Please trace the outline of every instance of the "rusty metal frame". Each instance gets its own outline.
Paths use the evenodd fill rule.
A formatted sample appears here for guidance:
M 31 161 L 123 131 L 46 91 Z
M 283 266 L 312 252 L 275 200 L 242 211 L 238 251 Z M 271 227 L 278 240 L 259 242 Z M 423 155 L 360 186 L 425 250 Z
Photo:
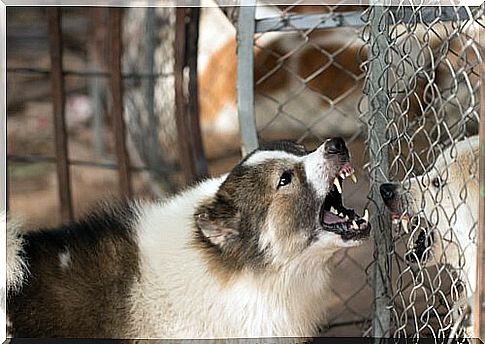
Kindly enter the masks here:
M 73 218 L 73 213 L 72 198 L 70 180 L 70 173 L 68 161 L 68 157 L 67 136 L 65 118 L 65 94 L 64 90 L 63 61 L 62 41 L 61 20 L 61 8 L 55 7 L 48 10 L 49 43 L 51 62 L 52 97 L 54 117 L 55 140 L 57 161 L 57 172 L 61 217 L 63 221 L 71 221 Z
M 174 71 L 175 77 L 175 112 L 177 131 L 179 139 L 180 164 L 183 171 L 186 182 L 190 183 L 203 178 L 208 175 L 208 170 L 202 143 L 202 137 L 200 131 L 198 108 L 197 63 L 196 55 L 198 36 L 198 26 L 200 9 L 196 7 L 188 8 L 176 7 L 175 40 L 175 45 L 174 49 L 175 53 Z M 184 78 L 186 67 L 188 70 L 188 81 Z
M 90 166 L 98 168 L 117 169 L 119 176 L 119 188 L 122 195 L 129 197 L 133 194 L 131 179 L 131 173 L 147 170 L 145 166 L 131 166 L 127 148 L 125 124 L 123 114 L 123 79 L 148 79 L 174 77 L 176 85 L 177 130 L 179 137 L 182 137 L 180 150 L 181 167 L 171 166 L 177 171 L 183 170 L 187 183 L 206 177 L 209 173 L 203 149 L 198 112 L 197 61 L 196 57 L 200 8 L 177 8 L 178 16 L 175 51 L 175 71 L 168 73 L 123 73 L 121 61 L 122 51 L 122 8 L 108 8 L 109 16 L 108 26 L 109 70 L 64 70 L 62 63 L 61 7 L 54 7 L 48 10 L 49 20 L 49 37 L 52 69 L 16 67 L 6 69 L 6 73 L 36 74 L 50 76 L 52 80 L 52 100 L 54 107 L 54 119 L 56 142 L 56 156 L 8 155 L 7 161 L 31 163 L 45 162 L 57 164 L 58 185 L 62 222 L 73 220 L 73 207 L 70 172 L 70 165 Z M 91 78 L 107 78 L 111 96 L 111 114 L 116 147 L 117 163 L 69 160 L 67 147 L 68 141 L 65 119 L 65 105 L 66 91 L 64 87 L 64 78 L 69 75 Z
M 127 149 L 126 142 L 125 125 L 123 115 L 123 91 L 122 68 L 121 60 L 122 48 L 122 39 L 121 30 L 122 12 L 122 8 L 110 8 L 109 13 L 110 23 L 109 32 L 110 46 L 111 44 L 110 55 L 110 68 L 111 72 L 110 77 L 110 84 L 112 100 L 112 112 L 114 132 L 115 136 L 116 152 L 118 163 L 119 183 L 120 193 L 129 198 L 132 194 L 130 162 Z

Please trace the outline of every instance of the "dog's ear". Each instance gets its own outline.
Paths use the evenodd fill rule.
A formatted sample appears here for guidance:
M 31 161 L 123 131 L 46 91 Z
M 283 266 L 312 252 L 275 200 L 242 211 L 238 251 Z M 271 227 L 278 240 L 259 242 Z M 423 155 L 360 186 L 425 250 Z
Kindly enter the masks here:
M 240 217 L 241 219 L 240 213 L 226 202 L 219 200 L 208 206 L 201 206 L 195 214 L 195 223 L 197 227 L 201 232 L 205 238 L 213 244 L 221 247 L 230 241 L 238 237 L 239 233 Z

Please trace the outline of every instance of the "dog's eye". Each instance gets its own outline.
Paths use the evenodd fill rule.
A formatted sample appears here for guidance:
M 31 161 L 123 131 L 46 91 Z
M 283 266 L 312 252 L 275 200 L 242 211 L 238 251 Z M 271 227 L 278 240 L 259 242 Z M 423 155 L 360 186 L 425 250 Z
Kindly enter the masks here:
M 435 177 L 431 182 L 434 187 L 439 188 L 443 186 L 444 184 L 441 178 L 437 177 Z
M 290 182 L 291 184 L 292 176 L 291 172 L 286 171 L 284 172 L 283 172 L 279 179 L 278 188 L 282 187 L 283 186 L 288 185 Z

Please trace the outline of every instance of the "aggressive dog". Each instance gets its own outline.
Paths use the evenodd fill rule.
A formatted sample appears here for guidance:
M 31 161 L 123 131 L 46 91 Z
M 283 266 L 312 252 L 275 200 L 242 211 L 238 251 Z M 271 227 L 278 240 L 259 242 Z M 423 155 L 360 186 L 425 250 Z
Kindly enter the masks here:
M 7 259 L 15 263 L 6 269 L 13 277 L 18 270 L 18 278 L 11 277 L 14 288 L 8 285 L 7 313 L 10 335 L 18 337 L 206 338 L 292 336 L 311 337 L 317 335 L 319 326 L 324 324 L 332 255 L 340 249 L 359 245 L 370 233 L 367 210 L 362 217 L 343 206 L 342 193 L 344 179 L 354 176 L 348 149 L 341 138 L 333 138 L 326 141 L 313 152 L 306 151 L 304 147 L 290 142 L 279 142 L 260 148 L 248 155 L 227 174 L 217 178 L 209 179 L 163 202 L 125 201 L 104 205 L 81 220 L 55 229 L 33 231 L 22 235 L 11 235 L 13 256 Z
M 405 193 L 400 185 L 389 183 L 381 185 L 380 190 L 384 202 L 389 209 L 394 223 L 401 223 L 406 232 L 411 232 L 416 238 L 410 252 L 405 256 L 410 263 L 417 263 L 424 267 L 439 264 L 446 264 L 452 267 L 460 281 L 464 284 L 463 297 L 464 302 L 474 294 L 476 283 L 476 229 L 478 221 L 479 187 L 478 177 L 479 145 L 479 139 L 477 135 L 460 141 L 444 150 L 438 157 L 434 165 L 429 172 L 418 177 L 410 179 Z M 469 328 L 466 332 L 471 333 Z

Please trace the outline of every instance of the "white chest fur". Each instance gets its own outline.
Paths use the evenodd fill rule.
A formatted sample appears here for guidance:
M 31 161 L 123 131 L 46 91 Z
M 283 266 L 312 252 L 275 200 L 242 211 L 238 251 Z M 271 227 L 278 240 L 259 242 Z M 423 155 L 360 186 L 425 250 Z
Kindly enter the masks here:
M 325 313 L 324 309 L 327 290 L 328 271 L 326 258 L 311 252 L 301 255 L 297 260 L 290 262 L 279 271 L 270 271 L 256 274 L 250 271 L 244 272 L 226 285 L 222 285 L 208 270 L 199 252 L 189 244 L 193 226 L 192 213 L 201 201 L 213 195 L 225 177 L 208 181 L 164 204 L 141 205 L 141 213 L 138 225 L 138 240 L 140 251 L 141 279 L 133 286 L 132 295 L 134 325 L 130 332 L 133 336 L 147 338 L 200 338 L 229 337 L 306 336 L 316 335 L 317 327 L 323 323 Z

